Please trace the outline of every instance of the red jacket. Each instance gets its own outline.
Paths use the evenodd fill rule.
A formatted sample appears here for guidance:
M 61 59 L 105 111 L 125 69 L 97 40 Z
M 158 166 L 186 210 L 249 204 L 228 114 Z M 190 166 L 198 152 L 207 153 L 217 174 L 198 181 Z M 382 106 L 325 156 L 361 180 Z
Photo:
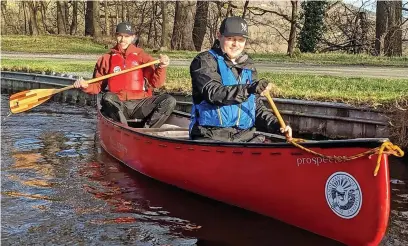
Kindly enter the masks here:
M 147 67 L 143 68 L 143 75 L 147 80 L 149 87 L 147 91 L 141 91 L 137 92 L 133 91 L 125 91 L 115 92 L 118 96 L 120 100 L 124 101 L 134 99 L 139 99 L 152 96 L 152 88 L 156 88 L 160 87 L 164 84 L 166 75 L 166 68 L 158 68 L 156 69 L 154 65 Z M 99 58 L 95 66 L 93 77 L 95 78 L 103 76 L 109 74 L 109 71 L 111 71 L 110 65 L 110 61 L 111 55 L 115 53 L 123 56 L 124 57 L 132 53 L 137 53 L 139 57 L 140 65 L 155 60 L 155 59 L 141 49 L 132 44 L 126 49 L 126 53 L 117 45 L 111 49 L 111 52 L 105 54 Z M 88 88 L 83 89 L 84 92 L 91 94 L 97 94 L 101 92 L 103 81 L 102 81 L 91 84 L 89 84 Z

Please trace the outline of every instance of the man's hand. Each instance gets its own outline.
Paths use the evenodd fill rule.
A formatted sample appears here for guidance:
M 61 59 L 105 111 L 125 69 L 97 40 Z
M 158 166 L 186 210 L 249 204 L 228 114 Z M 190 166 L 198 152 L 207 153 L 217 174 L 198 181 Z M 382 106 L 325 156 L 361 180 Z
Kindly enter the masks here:
M 76 88 L 79 88 L 84 89 L 88 87 L 88 83 L 84 80 L 82 79 L 84 78 L 80 78 L 76 80 L 73 85 L 75 89 Z
M 289 142 L 292 138 L 292 131 L 291 127 L 287 125 L 285 128 L 280 128 L 281 133 L 285 134 L 288 138 L 288 140 Z
M 247 90 L 249 94 L 260 94 L 265 91 L 268 87 L 269 86 L 269 82 L 266 80 L 262 79 L 258 81 L 253 83 L 249 86 Z M 269 88 L 272 88 L 272 84 L 271 87 Z
M 164 68 L 168 66 L 170 62 L 169 57 L 167 55 L 163 55 L 161 53 L 159 59 L 160 61 L 159 66 L 160 68 Z

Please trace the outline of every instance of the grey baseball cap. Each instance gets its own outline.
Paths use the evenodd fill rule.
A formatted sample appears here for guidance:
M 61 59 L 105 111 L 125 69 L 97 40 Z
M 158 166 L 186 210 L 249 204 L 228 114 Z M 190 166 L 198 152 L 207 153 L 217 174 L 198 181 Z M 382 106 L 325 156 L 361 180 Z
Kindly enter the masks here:
M 231 16 L 233 17 L 228 17 L 223 20 L 222 22 L 219 30 L 221 34 L 222 35 L 226 37 L 235 36 L 241 36 L 247 38 L 249 38 L 248 33 L 248 25 L 246 21 L 242 18 L 237 16 Z
M 136 33 L 134 32 L 132 24 L 128 22 L 121 22 L 123 23 L 119 23 L 116 28 L 116 33 L 123 33 L 133 35 Z

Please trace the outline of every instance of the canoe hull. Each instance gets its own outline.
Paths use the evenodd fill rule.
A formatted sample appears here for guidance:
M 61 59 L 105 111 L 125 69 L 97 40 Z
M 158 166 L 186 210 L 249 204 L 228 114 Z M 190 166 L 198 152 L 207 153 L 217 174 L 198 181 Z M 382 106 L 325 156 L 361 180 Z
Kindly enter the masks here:
M 366 156 L 349 162 L 335 162 L 309 154 L 286 143 L 265 145 L 261 144 L 219 144 L 178 140 L 151 136 L 113 122 L 98 114 L 98 129 L 101 145 L 108 153 L 131 168 L 143 174 L 168 184 L 229 204 L 271 217 L 326 237 L 351 245 L 378 245 L 386 231 L 390 208 L 390 189 L 387 155 L 383 156 L 381 166 L 378 175 L 374 177 L 373 173 L 378 155 Z M 309 146 L 313 150 L 327 155 L 348 156 L 363 152 L 372 148 L 373 143 L 354 143 L 350 145 L 342 144 L 328 144 Z

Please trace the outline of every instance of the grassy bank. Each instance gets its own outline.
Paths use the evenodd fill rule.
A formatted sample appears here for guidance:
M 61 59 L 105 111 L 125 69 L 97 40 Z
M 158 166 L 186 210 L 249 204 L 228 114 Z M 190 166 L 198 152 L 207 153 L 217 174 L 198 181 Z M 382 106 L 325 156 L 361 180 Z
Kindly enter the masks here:
M 105 38 L 103 42 L 96 43 L 92 39 L 87 37 L 59 36 L 54 35 L 40 36 L 8 35 L 2 37 L 2 51 L 36 53 L 63 54 L 101 54 L 107 51 L 106 44 L 108 48 L 110 38 Z M 408 67 L 408 57 L 377 57 L 366 55 L 353 55 L 340 53 L 306 54 L 299 53 L 295 57 L 291 58 L 284 54 L 274 53 L 256 53 L 253 51 L 248 51 L 256 61 L 290 63 L 325 64 L 354 65 L 387 66 L 397 66 Z M 199 53 L 192 51 L 166 51 L 161 53 L 167 54 L 173 59 L 191 59 Z M 149 52 L 154 52 L 150 49 L 145 49 Z
M 260 72 L 259 77 L 264 78 L 272 82 L 276 85 L 274 96 L 285 98 L 315 100 L 337 102 L 344 102 L 356 105 L 362 105 L 379 106 L 385 104 L 389 104 L 401 99 L 408 97 L 408 79 L 357 78 L 350 78 L 330 76 L 285 74 L 265 72 Z M 62 60 L 60 61 L 37 60 L 37 61 L 17 59 L 2 59 L 2 69 L 7 70 L 11 70 L 33 72 L 51 71 L 67 73 L 80 72 L 93 72 L 94 61 L 83 61 L 75 62 Z M 168 72 L 167 81 L 165 86 L 161 90 L 190 93 L 191 91 L 191 82 L 189 72 L 187 68 L 169 67 Z

